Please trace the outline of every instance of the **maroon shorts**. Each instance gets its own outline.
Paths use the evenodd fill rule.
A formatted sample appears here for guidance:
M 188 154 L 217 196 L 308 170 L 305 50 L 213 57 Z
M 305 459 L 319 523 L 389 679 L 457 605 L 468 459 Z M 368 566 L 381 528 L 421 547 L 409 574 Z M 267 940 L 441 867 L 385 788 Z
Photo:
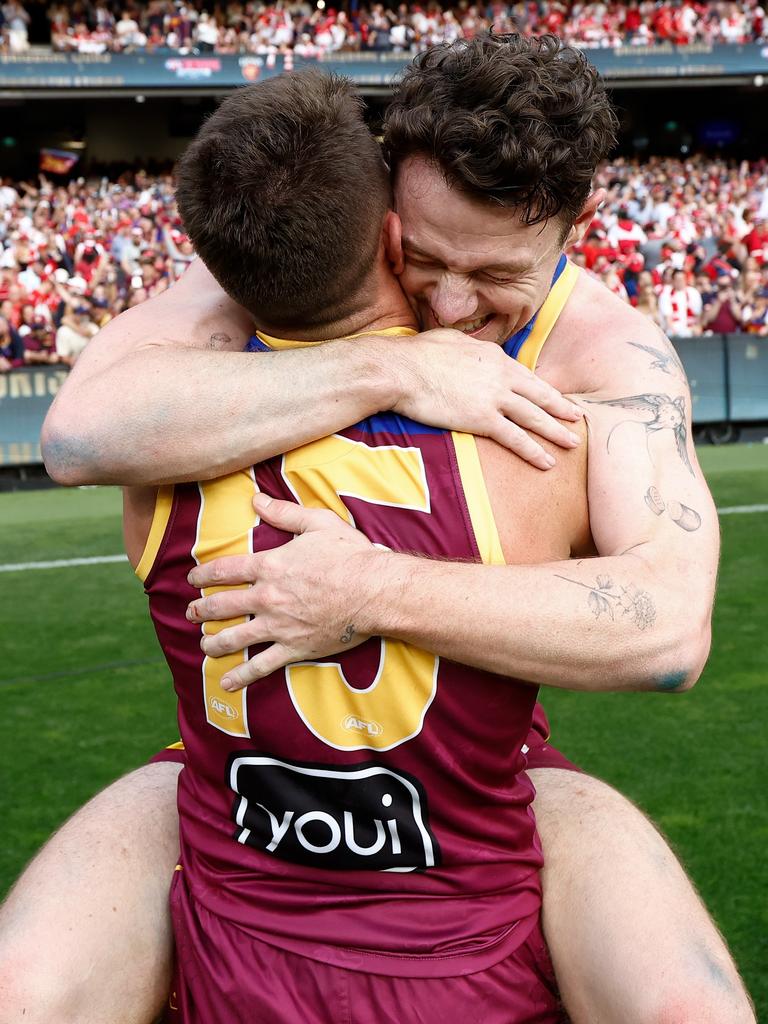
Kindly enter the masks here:
M 557 993 L 551 961 L 538 924 L 513 954 L 491 968 L 460 977 L 434 978 L 391 977 L 345 969 L 276 948 L 210 914 L 191 899 L 181 870 L 176 871 L 170 897 L 177 952 L 172 994 L 164 1018 L 165 1024 L 401 1024 L 405 1021 L 423 1024 L 568 1024 Z

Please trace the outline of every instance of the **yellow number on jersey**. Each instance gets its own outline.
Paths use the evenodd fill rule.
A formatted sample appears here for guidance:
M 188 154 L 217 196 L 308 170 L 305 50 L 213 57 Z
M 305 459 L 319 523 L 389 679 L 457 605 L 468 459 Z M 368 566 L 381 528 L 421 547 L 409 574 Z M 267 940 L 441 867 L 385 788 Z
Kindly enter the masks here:
M 372 684 L 364 691 L 349 686 L 341 663 L 306 662 L 287 667 L 286 676 L 291 698 L 300 717 L 315 736 L 336 749 L 391 749 L 418 734 L 436 691 L 439 658 L 403 642 L 382 639 L 378 670 Z M 334 435 L 303 447 L 283 457 L 283 475 L 299 502 L 308 507 L 330 508 L 351 523 L 355 522 L 341 499 L 350 495 L 368 503 L 430 512 L 430 502 L 422 456 L 419 448 L 375 447 Z

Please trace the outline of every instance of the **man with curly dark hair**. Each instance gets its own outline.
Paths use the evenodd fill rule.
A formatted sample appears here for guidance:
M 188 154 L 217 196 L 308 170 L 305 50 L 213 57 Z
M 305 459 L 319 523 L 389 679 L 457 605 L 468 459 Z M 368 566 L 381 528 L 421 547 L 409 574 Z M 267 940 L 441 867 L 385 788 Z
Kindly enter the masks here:
M 589 512 L 597 557 L 535 565 L 480 565 L 434 560 L 375 548 L 365 552 L 366 571 L 350 571 L 350 546 L 360 542 L 351 526 L 316 522 L 306 509 L 299 528 L 279 501 L 260 511 L 276 527 L 311 532 L 310 542 L 283 545 L 267 608 L 260 587 L 196 601 L 191 621 L 230 618 L 234 599 L 255 618 L 206 641 L 206 653 L 216 658 L 255 640 L 247 634 L 268 618 L 271 645 L 227 672 L 231 691 L 293 663 L 337 652 L 357 636 L 389 636 L 492 673 L 573 689 L 683 690 L 695 683 L 706 657 L 717 551 L 717 519 L 690 442 L 690 401 L 682 371 L 661 378 L 640 343 L 666 346 L 644 319 L 569 264 L 564 252 L 583 236 L 600 201 L 588 180 L 616 127 L 600 82 L 579 54 L 553 39 L 490 38 L 438 48 L 416 62 L 395 99 L 385 136 L 394 168 L 396 215 L 387 215 L 387 254 L 424 325 L 454 328 L 430 335 L 454 357 L 427 367 L 407 360 L 425 339 L 368 347 L 365 338 L 343 348 L 348 374 L 333 388 L 332 345 L 248 358 L 228 353 L 153 351 L 140 375 L 142 338 L 150 344 L 188 298 L 183 338 L 242 350 L 243 318 L 198 269 L 149 312 L 137 310 L 110 329 L 111 359 L 93 342 L 50 422 L 49 456 L 66 482 L 117 479 L 139 484 L 217 476 L 343 427 L 342 407 L 367 417 L 385 401 L 397 407 L 408 388 L 381 389 L 381 377 L 416 376 L 407 413 L 419 419 L 435 391 L 461 403 L 464 393 L 493 385 L 472 375 L 473 361 L 501 377 L 516 359 L 583 403 L 590 429 Z M 646 820 L 612 789 L 571 770 L 540 732 L 529 741 L 528 764 L 538 791 L 535 808 L 546 854 L 544 925 L 571 1019 L 616 1024 L 747 1022 L 753 1019 L 729 956 L 668 848 Z M 160 797 L 149 776 L 168 765 L 150 768 L 92 809 L 89 827 L 102 841 L 111 834 L 109 809 L 120 800 L 119 837 L 128 819 L 142 829 L 142 868 L 161 829 L 140 824 Z M 388 352 L 389 361 L 367 363 L 376 384 L 368 395 L 355 374 L 352 353 Z M 217 584 L 253 582 L 248 559 L 236 569 L 213 565 Z M 188 408 L 168 406 L 166 390 L 173 376 L 183 382 Z M 71 857 L 62 840 L 46 859 L 59 873 Z M 118 408 L 129 365 L 133 402 L 124 420 Z M 122 844 L 120 884 L 140 874 Z M 239 254 L 222 246 L 215 254 L 220 277 Z M 131 971 L 113 950 L 116 983 Z M 409 1003 L 392 1008 L 393 1019 L 409 1021 Z M 496 412 L 513 409 L 508 385 Z M 158 447 L 152 423 L 162 420 L 164 444 Z M 536 537 L 537 521 L 519 524 Z M 476 1018 L 486 1020 L 479 992 Z M 77 846 L 77 826 L 65 836 Z M 142 425 L 141 408 L 153 415 Z

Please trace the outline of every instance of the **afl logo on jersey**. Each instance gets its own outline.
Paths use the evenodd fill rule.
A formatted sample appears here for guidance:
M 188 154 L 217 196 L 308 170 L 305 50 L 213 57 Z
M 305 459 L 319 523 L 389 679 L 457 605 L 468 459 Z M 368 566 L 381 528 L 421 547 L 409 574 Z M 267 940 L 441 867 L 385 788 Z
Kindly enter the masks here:
M 348 715 L 342 721 L 342 726 L 345 730 L 363 733 L 368 736 L 375 737 L 381 736 L 383 732 L 383 728 L 379 723 L 359 718 L 353 715 Z
M 239 715 L 238 711 L 233 706 L 217 697 L 211 696 L 209 700 L 210 706 L 216 713 L 225 717 L 231 720 L 237 719 Z

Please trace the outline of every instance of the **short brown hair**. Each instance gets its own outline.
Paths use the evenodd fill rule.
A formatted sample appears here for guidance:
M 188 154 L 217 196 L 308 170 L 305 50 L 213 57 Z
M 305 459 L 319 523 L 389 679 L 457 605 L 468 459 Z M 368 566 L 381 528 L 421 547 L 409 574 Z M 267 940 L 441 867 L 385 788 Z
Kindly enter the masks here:
M 362 101 L 346 78 L 312 71 L 276 77 L 241 89 L 229 96 L 206 122 L 177 165 L 177 200 L 186 230 L 200 256 L 226 292 L 264 324 L 294 328 L 319 326 L 346 318 L 364 303 L 360 293 L 377 256 L 383 219 L 390 204 L 389 179 L 380 148 L 364 123 Z
M 508 207 L 519 208 L 525 224 L 536 224 L 558 216 L 570 226 L 579 214 L 589 194 L 594 170 L 615 142 L 617 121 L 600 77 L 581 52 L 551 35 L 529 38 L 517 34 L 497 35 L 490 33 L 465 41 L 436 46 L 419 55 L 404 73 L 385 118 L 384 143 L 392 170 L 408 156 L 422 155 L 438 164 L 448 181 L 471 195 L 489 198 Z

